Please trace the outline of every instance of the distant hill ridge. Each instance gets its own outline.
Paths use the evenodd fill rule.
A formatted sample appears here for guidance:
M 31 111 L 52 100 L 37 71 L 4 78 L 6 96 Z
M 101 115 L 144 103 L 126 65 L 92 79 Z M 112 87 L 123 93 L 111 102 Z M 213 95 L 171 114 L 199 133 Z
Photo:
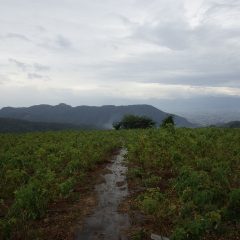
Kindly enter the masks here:
M 94 128 L 93 126 L 81 125 L 76 125 L 64 123 L 56 123 L 38 122 L 34 122 L 10 118 L 0 118 L 0 133 L 15 133 L 36 132 L 52 131 L 71 130 L 75 130 L 90 129 Z
M 171 114 L 162 111 L 150 105 L 131 105 L 121 106 L 107 105 L 98 107 L 96 106 L 81 106 L 73 107 L 66 104 L 62 103 L 56 106 L 46 105 L 37 105 L 29 107 L 14 108 L 12 107 L 5 107 L 0 110 L 0 118 L 11 118 L 24 120 L 37 122 L 58 123 L 64 123 L 76 125 L 89 125 L 104 129 L 108 129 L 112 128 L 112 123 L 121 120 L 122 117 L 127 114 L 132 114 L 140 116 L 147 116 L 151 118 L 158 124 L 160 124 L 164 118 Z M 173 115 L 177 126 L 184 127 L 194 127 L 194 125 L 184 118 L 176 115 Z
M 240 121 L 233 121 L 223 124 L 221 124 L 220 127 L 231 128 L 240 128 Z

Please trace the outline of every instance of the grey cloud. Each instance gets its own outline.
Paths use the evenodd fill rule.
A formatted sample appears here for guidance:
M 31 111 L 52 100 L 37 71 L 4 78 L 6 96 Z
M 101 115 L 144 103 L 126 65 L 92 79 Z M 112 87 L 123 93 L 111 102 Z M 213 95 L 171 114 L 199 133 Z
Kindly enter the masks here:
M 23 71 L 25 72 L 25 70 L 26 72 L 29 67 L 29 65 L 15 59 L 11 58 L 8 60 L 13 63 Z
M 46 49 L 49 50 L 57 52 L 61 52 L 63 50 L 68 50 L 72 48 L 72 43 L 69 39 L 64 36 L 60 35 L 58 35 L 53 38 L 54 39 L 50 38 L 46 39 L 37 45 L 38 46 Z
M 6 59 L 17 66 L 14 71 L 18 72 L 25 71 L 21 75 L 22 80 L 26 85 L 34 79 L 47 79 L 49 70 L 54 78 L 46 87 L 62 86 L 66 92 L 65 99 L 70 99 L 72 94 L 66 91 L 67 87 L 92 89 L 103 83 L 109 86 L 115 86 L 134 83 L 157 83 L 169 85 L 205 86 L 228 87 L 239 88 L 240 82 L 240 0 L 212 0 L 196 1 L 192 4 L 192 0 L 136 0 L 130 0 L 114 1 L 110 0 L 98 1 L 69 1 L 65 0 L 37 1 L 40 15 L 31 10 L 37 8 L 33 1 L 24 1 L 23 5 L 12 4 L 18 0 L 11 0 L 2 5 L 6 11 L 2 11 L 1 17 L 6 21 L 0 21 L 2 37 L 14 38 L 16 45 L 12 47 L 13 41 L 4 41 L 5 46 L 0 46 L 2 61 Z M 89 90 L 92 94 L 89 104 L 95 101 L 95 90 Z M 13 11 L 18 21 L 8 20 Z M 99 99 L 104 97 L 104 93 L 99 90 Z M 21 14 L 25 14 L 27 18 L 21 18 Z M 26 40 L 31 40 L 31 44 L 27 44 Z M 12 71 L 11 66 L 6 71 Z M 181 97 L 181 92 L 179 95 L 173 97 Z M 171 97 L 171 91 L 167 97 Z
M 36 63 L 33 65 L 35 70 L 38 71 L 49 71 L 51 69 L 50 66 L 44 65 L 37 63 Z
M 223 20 L 217 20 L 212 17 L 217 16 L 224 16 L 226 13 L 226 21 L 227 23 L 229 17 L 240 16 L 240 1 L 236 0 L 223 0 L 225 1 L 214 2 L 210 2 L 206 11 L 202 13 L 202 17 L 197 26 L 193 28 L 183 15 L 178 16 L 180 12 L 175 9 L 177 17 L 173 16 L 166 18 L 161 18 L 161 14 L 159 18 L 154 18 L 151 20 L 145 21 L 140 24 L 134 24 L 132 38 L 136 41 L 140 39 L 169 48 L 173 50 L 185 50 L 194 47 L 200 48 L 204 47 L 208 48 L 213 44 L 223 45 L 228 40 L 235 39 L 240 40 L 240 30 L 239 26 L 231 26 L 225 27 L 221 26 L 226 23 Z M 237 22 L 240 18 L 235 18 Z
M 154 53 L 145 55 L 128 60 L 123 60 L 120 62 L 109 62 L 106 66 L 106 64 L 95 65 L 94 69 L 98 76 L 106 81 L 116 81 L 156 83 L 171 84 L 182 84 L 208 86 L 239 86 L 240 82 L 240 71 L 239 67 L 240 59 L 238 52 L 230 54 L 227 50 L 221 52 L 221 49 L 217 48 L 212 51 L 210 47 L 209 52 L 197 53 L 194 49 L 186 52 L 178 51 L 175 54 L 171 53 Z
M 194 86 L 203 86 L 210 87 L 221 86 L 236 87 L 240 87 L 240 72 L 223 72 L 225 73 L 213 72 L 208 73 L 200 72 L 194 72 L 190 73 L 186 72 L 186 73 L 183 72 L 182 74 L 178 74 L 174 75 L 171 78 L 170 76 L 163 79 L 156 78 L 151 80 L 151 82 L 162 83 L 171 84 L 175 84 L 180 85 L 178 84 L 183 84 Z
M 44 77 L 42 75 L 34 73 L 28 73 L 28 78 L 31 79 L 37 79 L 35 78 L 39 79 L 42 79 Z
M 240 4 L 239 0 L 225 0 L 221 2 L 214 2 L 210 8 L 206 11 L 206 14 L 210 15 L 215 13 L 216 11 L 223 10 L 228 11 L 234 9 L 240 9 Z
M 38 25 L 37 24 L 36 29 L 42 33 L 47 31 L 45 27 Z
M 143 24 L 137 28 L 132 36 L 134 40 L 140 39 L 162 46 L 166 47 L 173 50 L 183 50 L 188 49 L 192 47 L 211 47 L 212 44 L 216 44 L 221 45 L 226 41 L 230 39 L 240 39 L 240 28 L 232 29 L 225 29 L 217 25 L 209 24 L 201 25 L 192 30 L 187 23 L 166 22 L 168 23 L 160 23 L 153 27 L 148 24 Z
M 38 79 L 48 81 L 49 79 L 49 77 L 47 76 L 35 73 L 28 73 L 27 77 L 29 77 L 27 78 L 33 80 L 34 79 Z
M 13 33 L 9 33 L 4 37 L 9 38 L 19 39 L 25 41 L 30 42 L 31 40 L 24 35 L 23 34 Z
M 163 46 L 167 47 L 174 50 L 183 50 L 188 47 L 191 39 L 187 37 L 190 35 L 190 31 L 187 26 L 181 23 L 177 24 L 173 22 L 169 22 L 167 23 L 159 23 L 159 24 L 155 26 L 151 26 L 151 24 L 147 23 L 140 26 L 136 28 L 135 32 L 132 37 L 136 40 L 137 39 L 141 39 Z
M 208 86 L 235 86 L 239 87 L 240 81 L 240 44 L 240 27 L 222 27 L 218 22 L 212 23 L 205 21 L 201 22 L 198 26 L 193 28 L 184 20 L 180 19 L 179 22 L 173 21 L 160 21 L 153 24 L 150 20 L 135 26 L 131 37 L 130 38 L 133 42 L 142 41 L 159 46 L 168 48 L 170 52 L 156 53 L 149 53 L 133 56 L 122 60 L 118 62 L 109 63 L 108 66 L 98 66 L 100 76 L 102 74 L 104 79 L 112 80 L 110 79 L 118 79 L 122 81 L 155 82 L 169 84 L 184 84 Z M 206 12 L 204 17 L 208 18 L 208 12 Z M 226 5 L 231 9 L 230 5 Z
M 12 58 L 11 59 L 10 57 L 9 62 L 13 63 L 24 72 L 29 72 L 27 71 L 33 70 L 37 72 L 50 71 L 50 66 L 45 65 L 37 63 L 32 64 L 28 64 L 17 60 Z
M 70 48 L 72 45 L 71 41 L 65 37 L 61 35 L 58 35 L 56 38 L 56 42 L 57 46 L 61 47 L 62 48 Z

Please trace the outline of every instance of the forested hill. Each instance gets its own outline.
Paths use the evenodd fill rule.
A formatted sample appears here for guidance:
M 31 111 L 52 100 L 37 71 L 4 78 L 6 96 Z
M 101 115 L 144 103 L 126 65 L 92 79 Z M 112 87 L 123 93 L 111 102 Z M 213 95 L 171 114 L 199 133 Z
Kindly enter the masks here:
M 169 113 L 164 112 L 150 105 L 136 105 L 118 106 L 108 105 L 99 107 L 91 106 L 82 106 L 72 107 L 68 105 L 64 104 L 60 104 L 55 106 L 47 105 L 39 105 L 28 107 L 19 108 L 5 107 L 0 110 L 0 117 L 20 119 L 24 120 L 42 122 L 48 122 L 65 123 L 77 125 L 91 125 L 96 126 L 100 128 L 108 129 L 112 127 L 113 122 L 121 120 L 122 117 L 127 114 L 132 114 L 142 116 L 147 116 L 153 119 L 157 124 L 161 123 L 163 119 L 169 115 Z M 177 126 L 186 127 L 194 127 L 194 125 L 182 117 L 175 115 L 174 118 Z
M 0 133 L 18 133 L 44 131 L 53 131 L 68 130 L 72 130 L 89 129 L 94 128 L 93 126 L 89 126 L 85 125 L 80 126 L 71 124 L 56 123 L 36 122 L 32 122 L 24 120 L 14 119 L 4 118 L 0 118 Z

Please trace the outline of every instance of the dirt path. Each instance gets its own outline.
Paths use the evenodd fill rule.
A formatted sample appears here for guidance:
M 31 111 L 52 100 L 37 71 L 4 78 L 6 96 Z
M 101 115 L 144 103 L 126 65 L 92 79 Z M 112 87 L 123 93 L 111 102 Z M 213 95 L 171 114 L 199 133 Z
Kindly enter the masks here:
M 76 240 L 101 240 L 123 240 L 127 239 L 125 232 L 128 228 L 130 226 L 128 214 L 118 212 L 118 208 L 123 199 L 128 196 L 128 188 L 126 178 L 127 167 L 123 165 L 125 150 L 123 149 L 118 153 L 120 154 L 114 156 L 111 163 L 107 165 L 107 173 L 103 174 L 104 182 L 95 186 L 95 190 L 97 195 L 98 204 L 92 215 L 89 216 L 84 222 L 83 226 L 79 227 L 76 234 Z

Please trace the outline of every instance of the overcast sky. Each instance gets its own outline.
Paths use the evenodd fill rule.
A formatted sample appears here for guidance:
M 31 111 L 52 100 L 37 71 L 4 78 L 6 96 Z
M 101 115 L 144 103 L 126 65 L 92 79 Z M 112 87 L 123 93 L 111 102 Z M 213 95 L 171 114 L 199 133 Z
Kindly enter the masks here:
M 0 107 L 7 106 L 28 106 L 42 103 L 55 104 L 63 102 L 73 105 L 84 105 L 121 104 L 157 101 L 163 99 L 180 99 L 215 96 L 240 96 L 240 0 L 20 0 L 1 0 L 0 9 Z

